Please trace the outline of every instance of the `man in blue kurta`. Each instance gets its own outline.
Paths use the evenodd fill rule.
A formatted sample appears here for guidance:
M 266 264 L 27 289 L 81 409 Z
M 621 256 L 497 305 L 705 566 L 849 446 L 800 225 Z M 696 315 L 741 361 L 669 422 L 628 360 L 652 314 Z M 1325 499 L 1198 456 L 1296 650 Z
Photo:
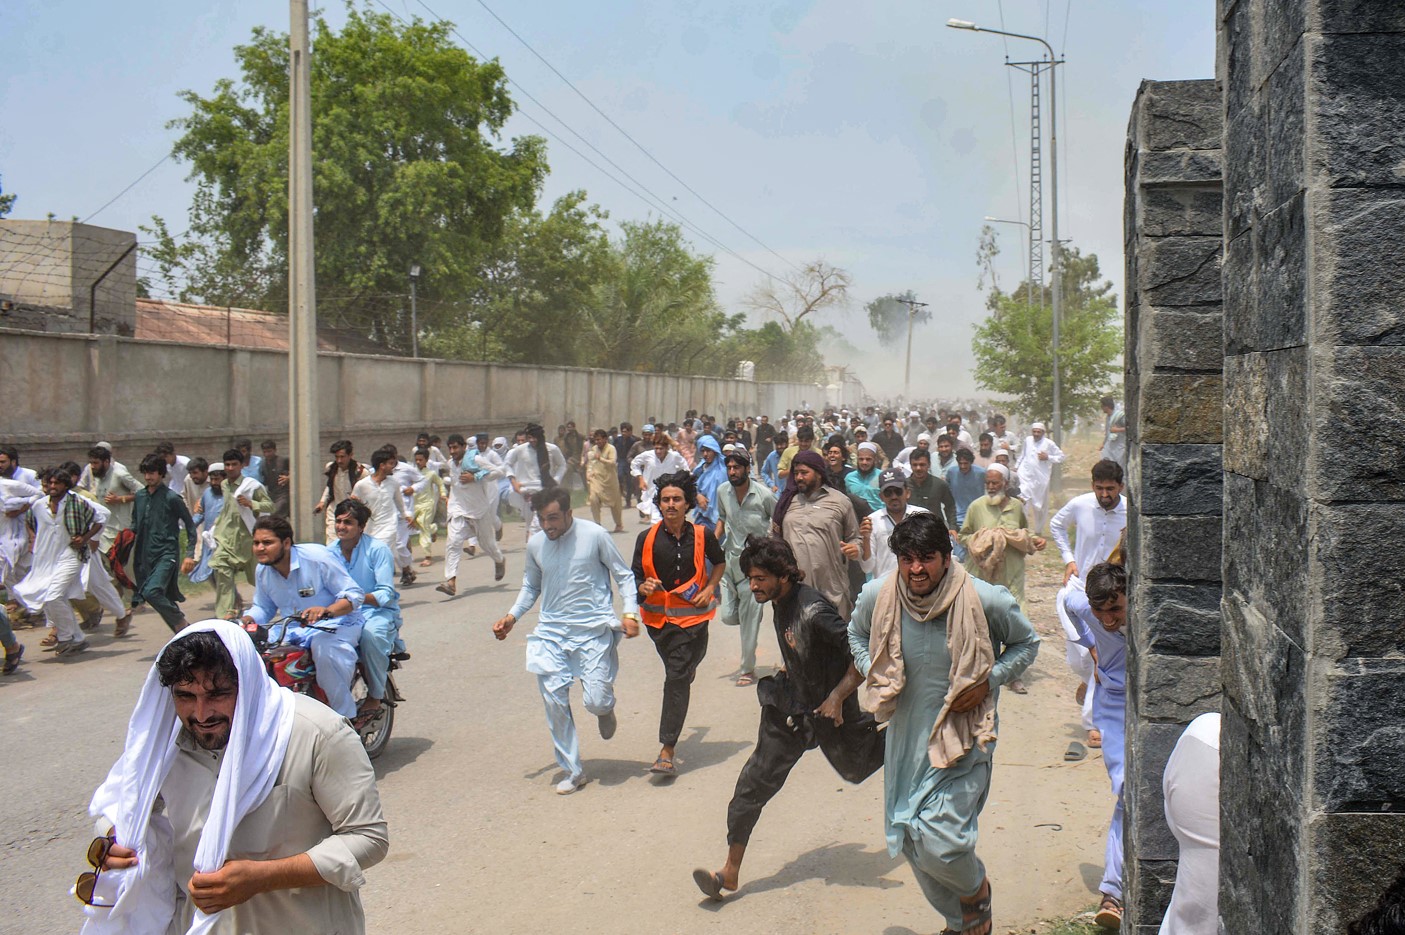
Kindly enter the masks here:
M 865 676 L 861 699 L 879 721 L 888 721 L 884 767 L 886 836 L 890 855 L 905 854 L 928 901 L 941 913 L 949 929 L 983 935 L 991 932 L 991 890 L 984 866 L 975 853 L 978 817 L 988 795 L 998 723 L 996 708 L 999 688 L 1015 679 L 1034 661 L 1040 640 L 1008 590 L 975 579 L 951 559 L 952 544 L 944 523 L 931 512 L 913 515 L 895 529 L 890 541 L 898 560 L 898 571 L 868 583 L 861 592 L 848 628 L 856 669 Z
M 346 499 L 335 507 L 334 529 L 337 542 L 325 548 L 342 563 L 351 577 L 364 592 L 361 614 L 364 621 L 358 645 L 358 652 L 367 685 L 367 696 L 357 713 L 367 724 L 383 704 L 390 659 L 402 623 L 395 584 L 394 556 L 389 547 L 363 532 L 371 514 L 370 509 L 361 501 Z
M 569 697 L 570 686 L 577 679 L 581 680 L 586 710 L 597 716 L 601 737 L 608 740 L 617 730 L 613 684 L 618 672 L 618 645 L 621 635 L 634 638 L 639 631 L 635 576 L 602 526 L 572 515 L 569 492 L 560 486 L 534 493 L 531 506 L 542 528 L 529 539 L 523 585 L 511 611 L 492 625 L 495 638 L 504 641 L 517 621 L 541 598 L 538 627 L 527 637 L 527 670 L 536 675 L 545 706 L 557 763 L 568 774 L 556 786 L 557 794 L 568 795 L 586 783 Z M 611 588 L 612 579 L 625 607 L 619 619 L 615 616 Z
M 1088 570 L 1084 589 L 1066 588 L 1062 593 L 1065 612 L 1078 632 L 1078 643 L 1090 650 L 1096 667 L 1097 683 L 1092 709 L 1093 725 L 1101 732 L 1103 761 L 1108 773 L 1115 802 L 1105 848 L 1105 867 L 1101 886 L 1102 900 L 1095 920 L 1105 928 L 1120 928 L 1122 911 L 1123 825 L 1123 784 L 1125 763 L 1126 649 L 1125 623 L 1127 604 L 1127 574 L 1120 564 L 1101 563 Z
M 697 446 L 698 464 L 692 469 L 699 496 L 698 505 L 695 510 L 695 521 L 709 531 L 715 531 L 719 516 L 718 491 L 727 486 L 727 474 L 723 461 L 721 447 L 714 435 L 705 433 L 698 437 Z

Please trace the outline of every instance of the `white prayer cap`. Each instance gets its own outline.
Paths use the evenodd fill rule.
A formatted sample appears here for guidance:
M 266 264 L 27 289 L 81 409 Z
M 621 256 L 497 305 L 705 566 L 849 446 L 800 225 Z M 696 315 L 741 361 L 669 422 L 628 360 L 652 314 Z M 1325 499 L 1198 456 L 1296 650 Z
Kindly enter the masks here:
M 492 448 L 499 448 L 506 447 L 507 443 L 507 439 L 503 436 L 499 436 L 494 439 L 492 443 Z
M 1005 465 L 998 463 L 993 463 L 985 469 L 988 474 L 992 472 L 996 473 L 1008 481 L 1010 474 L 1009 469 Z
M 1030 427 L 1031 431 L 1036 430 L 1047 431 L 1046 425 L 1042 422 L 1034 422 Z
M 867 451 L 876 454 L 880 451 L 878 447 L 875 443 L 866 441 L 861 443 L 857 446 L 857 450 L 862 451 Z
M 911 410 L 909 413 L 909 417 L 920 417 L 919 411 L 915 410 Z
M 98 441 L 95 446 L 107 450 L 109 454 L 113 452 L 113 447 L 111 443 L 106 441 Z
M 728 443 L 722 446 L 722 452 L 725 454 L 736 450 L 737 445 L 732 443 Z
M 924 441 L 930 441 L 931 437 L 930 433 L 922 432 L 917 437 L 918 444 Z
M 1009 459 L 1010 453 L 1008 449 L 1001 448 L 995 451 L 993 455 L 995 459 L 1004 458 Z

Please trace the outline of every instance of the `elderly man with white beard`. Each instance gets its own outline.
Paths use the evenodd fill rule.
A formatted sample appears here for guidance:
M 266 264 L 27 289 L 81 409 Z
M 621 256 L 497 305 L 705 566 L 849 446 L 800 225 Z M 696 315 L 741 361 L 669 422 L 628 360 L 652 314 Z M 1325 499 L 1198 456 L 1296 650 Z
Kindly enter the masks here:
M 1006 493 L 1007 469 L 997 463 L 988 468 L 985 477 L 985 496 L 977 499 L 968 506 L 959 537 L 961 543 L 967 550 L 965 565 L 968 572 L 980 579 L 1007 588 L 1022 607 L 1024 598 L 1025 570 L 1025 557 L 1046 547 L 1046 540 L 1031 533 L 1020 501 Z

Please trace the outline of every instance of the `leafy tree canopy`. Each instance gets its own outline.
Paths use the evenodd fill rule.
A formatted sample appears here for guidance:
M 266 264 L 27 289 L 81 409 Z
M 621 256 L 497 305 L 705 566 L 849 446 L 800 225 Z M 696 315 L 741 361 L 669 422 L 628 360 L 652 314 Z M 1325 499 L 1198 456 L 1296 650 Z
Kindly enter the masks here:
M 974 373 L 978 387 L 1006 396 L 1008 406 L 1038 420 L 1052 419 L 1052 307 L 1027 280 L 1010 293 L 1001 292 L 988 271 L 991 252 L 982 247 L 983 276 L 990 282 L 986 303 L 992 314 L 976 329 L 972 347 L 977 363 Z M 1063 252 L 1063 300 L 1060 332 L 1061 406 L 1064 413 L 1092 412 L 1117 375 L 1117 361 L 1123 349 L 1122 324 L 1111 282 L 1102 279 L 1097 257 L 1067 246 Z
M 448 25 L 417 20 L 402 25 L 388 15 L 348 6 L 346 26 L 338 33 L 320 16 L 314 21 L 311 72 L 316 263 L 319 307 L 332 318 L 394 344 L 407 344 L 403 312 L 409 267 L 418 263 L 432 324 L 436 299 L 463 294 L 518 212 L 530 211 L 547 171 L 544 141 L 528 135 L 503 146 L 499 134 L 513 107 L 499 63 L 478 61 L 451 41 Z M 190 239 L 179 244 L 159 218 L 150 230 L 159 242 L 152 255 L 182 295 L 215 303 L 278 309 L 286 304 L 289 119 L 287 35 L 256 27 L 250 42 L 235 48 L 241 78 L 220 80 L 208 97 L 189 90 L 180 95 L 192 112 L 171 125 L 183 131 L 174 152 L 190 165 L 196 192 L 190 215 Z
M 914 324 L 922 324 L 932 320 L 932 311 L 926 307 L 911 308 L 907 303 L 916 301 L 915 293 L 909 290 L 901 293 L 885 295 L 866 304 L 869 322 L 883 345 L 890 347 L 902 347 L 908 334 L 909 316 Z

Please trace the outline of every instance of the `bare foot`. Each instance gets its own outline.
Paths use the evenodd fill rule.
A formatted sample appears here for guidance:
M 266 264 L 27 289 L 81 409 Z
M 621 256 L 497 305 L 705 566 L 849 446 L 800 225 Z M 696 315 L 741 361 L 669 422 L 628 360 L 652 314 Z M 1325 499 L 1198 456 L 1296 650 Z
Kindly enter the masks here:
M 1096 749 L 1102 747 L 1102 737 L 1100 731 L 1093 729 L 1088 732 L 1087 741 L 1087 746 Z

